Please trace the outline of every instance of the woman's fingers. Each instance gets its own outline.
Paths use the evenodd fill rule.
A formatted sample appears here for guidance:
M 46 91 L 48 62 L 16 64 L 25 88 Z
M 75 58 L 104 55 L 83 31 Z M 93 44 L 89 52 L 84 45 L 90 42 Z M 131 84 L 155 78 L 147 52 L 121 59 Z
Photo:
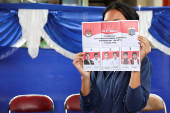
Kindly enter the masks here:
M 84 52 L 79 52 L 81 53 L 76 54 L 74 58 L 72 59 L 74 60 L 81 57 L 83 58 Z
M 79 56 L 76 57 L 72 60 L 78 60 L 76 59 L 83 60 L 83 57 Z
M 138 42 L 142 47 L 141 48 L 144 53 L 147 54 L 150 52 L 151 52 L 151 46 L 145 46 L 147 45 L 143 42 Z
M 148 49 L 148 53 L 152 52 L 151 51 L 151 46 L 149 46 Z
M 140 44 L 140 52 L 141 50 L 140 54 L 141 52 L 140 57 L 141 62 L 145 56 L 151 51 L 151 47 L 148 40 L 144 37 L 142 36 L 138 36 L 138 40 L 141 42 L 137 42 Z
M 145 50 L 146 48 L 146 44 L 143 42 L 138 42 L 138 45 L 139 43 L 142 47 L 142 50 Z
M 149 42 L 146 38 L 142 36 L 138 36 L 138 40 L 143 42 L 144 43 L 148 46 L 149 46 Z
M 82 64 L 80 60 L 78 59 L 77 59 L 73 61 L 73 64 L 77 69 L 82 68 Z
M 80 56 L 84 55 L 84 52 L 81 52 L 76 55 Z
M 147 54 L 150 52 L 151 52 L 151 47 L 148 40 L 144 37 L 142 36 L 138 36 L 138 40 L 142 42 L 146 45 L 145 50 Z
M 76 65 L 76 63 L 80 60 L 78 59 L 77 59 L 73 61 L 73 65 L 77 66 Z
M 74 63 L 83 62 L 83 58 L 81 57 L 79 57 L 73 60 L 73 65 Z

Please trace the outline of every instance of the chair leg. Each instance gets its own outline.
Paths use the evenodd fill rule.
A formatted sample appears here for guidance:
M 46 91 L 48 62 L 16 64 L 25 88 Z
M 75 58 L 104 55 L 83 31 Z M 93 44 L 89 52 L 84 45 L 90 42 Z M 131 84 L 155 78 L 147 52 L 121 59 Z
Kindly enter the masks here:
M 64 109 L 64 113 L 67 113 L 67 109 Z

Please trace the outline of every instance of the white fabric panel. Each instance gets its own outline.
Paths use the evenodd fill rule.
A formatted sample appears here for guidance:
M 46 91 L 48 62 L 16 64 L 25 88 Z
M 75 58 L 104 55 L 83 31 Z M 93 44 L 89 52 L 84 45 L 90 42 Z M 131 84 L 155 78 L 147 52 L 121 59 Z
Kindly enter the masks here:
M 40 41 L 42 34 L 43 30 L 44 30 L 43 28 L 47 21 L 48 10 L 44 10 L 28 9 L 19 9 L 18 13 L 20 25 L 22 26 L 22 38 L 23 36 L 26 40 L 27 42 L 28 51 L 29 55 L 33 58 L 36 58 L 38 56 Z M 19 42 L 15 45 L 18 45 L 19 47 Z
M 139 35 L 143 36 L 147 38 L 148 38 L 148 33 L 149 35 L 148 29 L 150 28 L 152 19 L 153 13 L 152 11 L 140 11 L 140 14 L 139 11 L 136 12 L 139 14 L 140 21 L 139 19 Z
M 147 34 L 149 35 L 148 40 L 158 49 L 168 55 L 170 55 L 170 48 L 157 41 L 155 38 L 153 38 L 151 34 Z
M 14 47 L 21 47 L 26 41 L 26 37 L 25 39 L 22 35 L 19 40 L 13 45 L 11 46 Z

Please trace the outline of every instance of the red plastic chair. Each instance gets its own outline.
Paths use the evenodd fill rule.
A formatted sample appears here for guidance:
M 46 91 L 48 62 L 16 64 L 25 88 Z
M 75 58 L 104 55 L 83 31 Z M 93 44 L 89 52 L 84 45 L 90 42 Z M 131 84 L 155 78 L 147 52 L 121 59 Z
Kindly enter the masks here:
M 69 96 L 68 96 L 65 101 L 64 104 L 64 113 L 67 113 L 67 110 L 74 111 L 81 111 L 79 98 L 80 96 L 80 94 L 73 94 Z M 94 111 L 97 109 L 95 108 L 93 111 Z
M 154 94 L 150 94 L 147 105 L 146 106 L 142 111 L 144 112 L 148 111 L 146 112 L 151 111 L 156 111 L 163 110 L 164 113 L 167 113 L 165 102 L 163 100 L 160 96 Z M 64 107 L 64 109 L 65 113 L 67 113 L 67 110 L 74 111 L 81 111 L 79 98 L 80 96 L 80 94 L 71 94 L 73 95 L 68 96 L 65 101 L 64 104 L 65 109 Z
M 14 97 L 14 99 L 13 97 L 9 103 L 9 108 L 8 112 L 11 113 L 11 111 L 18 112 L 43 112 L 51 110 L 51 113 L 54 113 L 54 105 L 52 100 L 49 96 L 43 95 L 38 95 L 32 94 L 34 95 L 20 95 Z
M 79 98 L 80 96 L 80 94 L 73 94 L 69 96 L 68 96 L 65 101 L 64 104 L 64 109 L 65 113 L 67 113 L 67 110 L 74 111 L 81 111 Z
M 142 110 L 143 112 L 154 111 L 158 111 L 163 110 L 164 113 L 167 113 L 167 111 L 165 103 L 163 99 L 159 96 L 155 94 L 150 94 L 149 97 L 146 107 Z

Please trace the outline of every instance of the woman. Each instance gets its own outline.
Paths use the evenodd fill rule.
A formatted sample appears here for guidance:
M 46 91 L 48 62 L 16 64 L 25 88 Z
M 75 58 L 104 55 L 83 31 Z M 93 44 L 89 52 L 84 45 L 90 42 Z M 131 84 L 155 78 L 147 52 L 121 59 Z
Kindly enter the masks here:
M 104 71 L 95 72 L 83 71 L 83 57 L 84 53 L 79 53 L 74 57 L 73 62 L 74 66 L 77 68 L 81 75 L 82 85 L 80 93 L 80 99 L 81 107 L 82 111 L 87 112 L 94 110 L 96 108 L 95 112 L 98 113 L 141 113 L 141 111 L 146 105 L 149 97 L 151 85 L 152 64 L 150 60 L 146 55 L 151 51 L 151 48 L 147 39 L 141 36 L 138 36 L 139 44 L 141 45 L 140 50 L 140 58 L 141 70 L 139 71 L 117 71 L 113 72 L 109 71 L 103 72 Z M 130 20 L 139 20 L 139 17 L 135 9 L 128 5 L 123 3 L 121 3 L 115 2 L 111 4 L 104 10 L 103 15 L 103 20 L 106 21 Z

